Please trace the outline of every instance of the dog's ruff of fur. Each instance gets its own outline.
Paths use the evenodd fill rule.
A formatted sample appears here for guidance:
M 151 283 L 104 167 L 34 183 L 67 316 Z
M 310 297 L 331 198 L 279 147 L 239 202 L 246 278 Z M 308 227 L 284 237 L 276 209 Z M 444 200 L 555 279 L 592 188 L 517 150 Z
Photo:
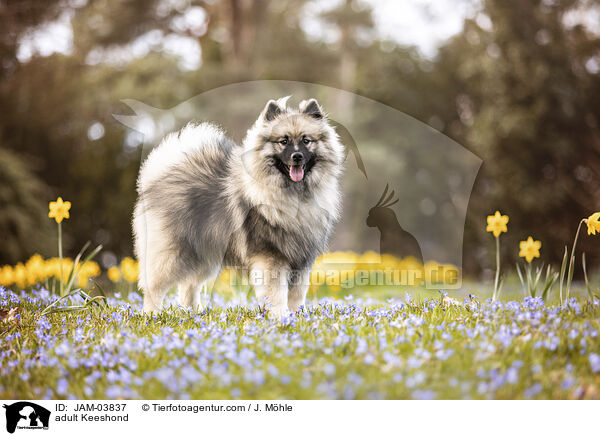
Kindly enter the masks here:
M 142 166 L 138 180 L 138 195 L 133 222 L 135 252 L 140 264 L 139 286 L 144 290 L 144 312 L 151 313 L 160 310 L 165 293 L 174 285 L 178 285 L 180 304 L 199 309 L 201 287 L 211 286 L 223 267 L 229 266 L 247 269 L 259 300 L 263 301 L 276 316 L 282 316 L 289 310 L 295 311 L 305 304 L 311 268 L 317 256 L 324 251 L 340 209 L 339 179 L 342 170 L 343 146 L 315 99 L 303 101 L 296 110 L 287 107 L 286 98 L 269 102 L 240 145 L 230 140 L 221 129 L 211 123 L 189 124 L 177 133 L 169 134 L 150 154 Z M 287 137 L 294 138 L 310 137 L 312 141 L 301 150 L 312 159 L 301 182 L 293 182 L 282 170 L 282 164 L 289 151 L 274 138 Z M 298 151 L 298 142 L 291 145 Z

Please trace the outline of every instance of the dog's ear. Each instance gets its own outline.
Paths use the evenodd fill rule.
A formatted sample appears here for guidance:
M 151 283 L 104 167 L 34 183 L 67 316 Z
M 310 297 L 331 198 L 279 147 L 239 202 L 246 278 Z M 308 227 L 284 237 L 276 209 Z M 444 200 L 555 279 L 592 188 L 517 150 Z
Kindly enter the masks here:
M 308 115 L 316 119 L 321 119 L 325 117 L 325 113 L 324 112 L 319 104 L 315 98 L 303 101 L 299 106 L 299 109 L 301 113 Z
M 283 110 L 278 104 L 275 100 L 269 100 L 266 105 L 262 113 L 261 114 L 261 118 L 265 121 L 271 121 L 284 112 Z

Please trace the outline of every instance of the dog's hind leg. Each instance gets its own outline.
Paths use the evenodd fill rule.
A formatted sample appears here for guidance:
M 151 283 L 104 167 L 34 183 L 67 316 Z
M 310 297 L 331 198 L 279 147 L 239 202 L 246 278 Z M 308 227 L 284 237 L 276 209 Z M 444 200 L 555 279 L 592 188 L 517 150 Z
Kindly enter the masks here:
M 182 306 L 200 311 L 202 308 L 201 293 L 207 289 L 212 289 L 213 284 L 216 277 L 216 273 L 212 272 L 207 274 L 195 274 L 190 276 L 189 278 L 178 283 L 179 302 Z
M 143 306 L 144 313 L 149 314 L 159 312 L 162 308 L 164 297 L 170 288 L 166 286 L 162 287 L 149 287 L 143 290 L 144 297 Z
M 202 310 L 202 292 L 204 292 L 211 281 L 206 279 L 206 277 L 197 275 L 178 283 L 177 288 L 179 291 L 179 304 L 190 309 L 198 311 Z
M 144 297 L 143 304 L 143 309 L 145 314 L 150 314 L 158 312 L 162 309 L 164 297 L 170 288 L 174 283 L 170 281 L 158 281 L 156 282 L 152 282 L 144 287 L 143 290 Z
M 170 240 L 165 237 L 168 233 L 159 217 L 155 214 L 146 211 L 144 203 L 141 198 L 136 205 L 133 226 L 135 238 L 135 252 L 139 262 L 139 275 L 138 284 L 144 295 L 143 309 L 146 314 L 160 311 L 165 294 L 176 283 L 177 253 L 170 248 Z
M 143 290 L 144 298 L 143 308 L 145 313 L 150 314 L 161 310 L 164 297 L 168 291 L 176 282 L 176 272 L 180 266 L 177 261 L 177 257 L 176 253 L 152 253 L 152 256 L 144 256 L 140 261 L 140 286 Z
M 182 306 L 196 310 L 201 310 L 201 291 L 205 285 L 199 283 L 195 280 L 187 280 L 189 281 L 179 282 L 178 287 L 179 302 Z

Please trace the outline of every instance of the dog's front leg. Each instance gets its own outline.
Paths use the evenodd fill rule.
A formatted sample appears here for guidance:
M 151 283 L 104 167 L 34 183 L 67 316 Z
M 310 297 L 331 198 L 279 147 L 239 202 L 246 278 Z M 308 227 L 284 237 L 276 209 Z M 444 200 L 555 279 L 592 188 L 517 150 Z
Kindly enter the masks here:
M 279 318 L 283 317 L 287 313 L 288 307 L 288 285 L 289 267 L 281 263 L 263 256 L 257 256 L 252 259 L 250 271 L 250 282 L 254 288 L 258 301 L 266 306 L 270 310 L 272 314 Z
M 294 312 L 298 311 L 301 307 L 306 305 L 306 297 L 310 283 L 310 278 L 311 268 L 303 270 L 292 271 L 289 276 L 289 285 L 288 306 L 290 310 Z

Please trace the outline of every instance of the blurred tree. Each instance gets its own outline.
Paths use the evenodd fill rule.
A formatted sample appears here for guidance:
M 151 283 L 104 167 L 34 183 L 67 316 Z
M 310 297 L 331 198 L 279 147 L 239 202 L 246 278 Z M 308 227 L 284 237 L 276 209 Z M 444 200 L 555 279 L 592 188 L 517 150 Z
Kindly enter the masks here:
M 361 31 L 364 41 L 366 38 L 366 33 L 373 30 L 372 9 L 366 5 L 355 0 L 345 0 L 337 7 L 331 10 L 326 11 L 320 15 L 328 23 L 338 30 L 339 34 L 337 46 L 337 51 L 339 54 L 339 87 L 350 92 L 354 92 L 356 87 L 357 53 L 359 50 L 361 38 Z M 339 111 L 351 107 L 350 94 L 343 94 L 340 101 L 337 102 Z
M 25 0 L 23 1 L 8 1 L 0 3 L 0 28 L 3 30 L 0 33 L 0 79 L 15 72 L 18 68 L 19 64 L 17 57 L 18 44 L 23 35 L 39 24 L 56 18 L 61 10 L 59 0 L 40 1 L 32 0 Z
M 473 241 L 489 240 L 484 233 L 483 217 L 497 209 L 509 214 L 514 231 L 509 232 L 510 246 L 516 247 L 517 242 L 530 234 L 542 240 L 546 259 L 560 262 L 565 245 L 571 241 L 580 218 L 587 216 L 600 206 L 600 105 L 598 68 L 600 43 L 599 33 L 581 24 L 570 25 L 565 18 L 570 14 L 585 12 L 594 2 L 571 0 L 544 1 L 484 0 L 481 14 L 477 20 L 467 20 L 463 31 L 442 49 L 437 64 L 439 70 L 437 91 L 448 106 L 444 112 L 445 131 L 484 158 L 484 166 L 471 201 L 471 236 L 478 235 Z M 592 239 L 584 238 L 580 247 L 592 252 Z M 515 259 L 517 254 L 515 247 L 508 257 Z
M 12 264 L 26 259 L 34 253 L 39 253 L 46 256 L 56 255 L 56 249 L 54 244 L 56 240 L 52 231 L 48 217 L 48 205 L 45 199 L 48 194 L 46 186 L 32 171 L 31 165 L 18 155 L 6 149 L 0 148 L 0 233 L 1 237 L 0 264 L 8 263 Z

